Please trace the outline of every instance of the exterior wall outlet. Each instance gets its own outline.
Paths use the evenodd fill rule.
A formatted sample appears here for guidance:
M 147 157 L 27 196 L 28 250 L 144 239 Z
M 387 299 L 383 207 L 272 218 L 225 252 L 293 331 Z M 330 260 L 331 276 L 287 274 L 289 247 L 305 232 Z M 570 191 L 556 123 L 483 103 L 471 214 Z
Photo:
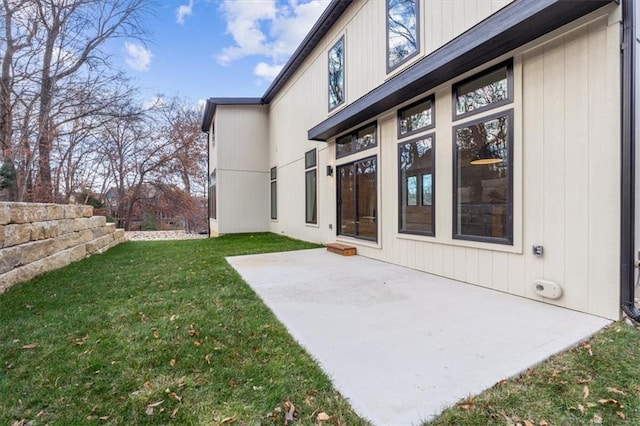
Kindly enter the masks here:
M 542 245 L 533 245 L 532 247 L 532 251 L 535 256 L 537 256 L 542 257 L 543 255 L 544 249 Z
M 535 293 L 539 296 L 550 299 L 557 299 L 561 297 L 563 292 L 562 287 L 558 284 L 554 282 L 545 280 L 534 280 L 533 285 L 533 289 Z

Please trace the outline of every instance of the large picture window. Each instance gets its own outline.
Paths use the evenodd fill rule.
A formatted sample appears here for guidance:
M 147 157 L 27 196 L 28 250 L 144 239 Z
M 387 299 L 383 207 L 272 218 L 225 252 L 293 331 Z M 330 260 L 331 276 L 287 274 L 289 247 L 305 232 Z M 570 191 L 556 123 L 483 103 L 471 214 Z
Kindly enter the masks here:
M 305 222 L 311 224 L 317 224 L 317 153 L 316 148 L 305 153 Z
M 277 167 L 272 167 L 270 171 L 270 216 L 273 221 L 277 219 Z
M 399 232 L 419 234 L 433 236 L 435 231 L 434 199 L 434 170 L 435 166 L 434 147 L 434 134 L 418 139 L 401 143 L 398 146 L 399 172 Z
M 377 158 L 373 156 L 346 164 L 337 167 L 338 189 L 338 221 L 339 225 L 338 234 L 370 240 L 377 241 Z
M 511 61 L 497 66 L 461 82 L 453 86 L 453 100 L 454 118 L 459 118 L 477 113 L 492 108 L 512 102 L 513 98 L 512 67 Z
M 457 126 L 453 129 L 454 149 L 454 229 L 453 238 L 509 244 L 513 243 L 513 111 L 509 110 Z
M 329 112 L 345 102 L 345 93 L 344 46 L 344 35 L 329 49 L 328 54 L 328 102 Z
M 418 53 L 419 49 L 418 24 L 419 9 L 419 4 L 418 0 L 386 0 L 387 20 L 387 72 L 391 71 Z

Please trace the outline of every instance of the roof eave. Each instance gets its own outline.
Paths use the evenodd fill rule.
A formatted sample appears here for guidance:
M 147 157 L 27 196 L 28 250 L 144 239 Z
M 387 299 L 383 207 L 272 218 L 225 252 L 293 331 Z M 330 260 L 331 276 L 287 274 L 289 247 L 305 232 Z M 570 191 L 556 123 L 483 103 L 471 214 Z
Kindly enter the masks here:
M 414 97 L 419 93 L 424 93 L 456 76 L 464 73 L 484 64 L 604 6 L 620 0 L 583 0 L 579 2 L 568 0 L 517 0 L 512 3 L 389 80 L 308 131 L 308 140 L 325 141 L 378 115 Z
M 239 97 L 237 98 L 209 98 L 206 103 L 201 128 L 202 132 L 209 132 L 214 118 L 217 106 L 222 105 L 244 105 L 248 106 L 253 105 L 264 105 L 262 98 L 253 98 Z

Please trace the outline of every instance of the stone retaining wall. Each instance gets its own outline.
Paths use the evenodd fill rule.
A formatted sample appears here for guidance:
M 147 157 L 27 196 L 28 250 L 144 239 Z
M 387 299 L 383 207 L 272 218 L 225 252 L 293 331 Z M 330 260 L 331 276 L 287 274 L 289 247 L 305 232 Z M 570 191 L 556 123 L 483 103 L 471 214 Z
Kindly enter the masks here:
M 107 223 L 104 216 L 93 216 L 93 207 L 87 206 L 22 203 L 0 203 L 0 293 L 19 282 L 27 281 L 45 272 L 60 268 L 95 253 L 100 253 L 126 240 L 124 230 L 115 228 L 115 224 Z

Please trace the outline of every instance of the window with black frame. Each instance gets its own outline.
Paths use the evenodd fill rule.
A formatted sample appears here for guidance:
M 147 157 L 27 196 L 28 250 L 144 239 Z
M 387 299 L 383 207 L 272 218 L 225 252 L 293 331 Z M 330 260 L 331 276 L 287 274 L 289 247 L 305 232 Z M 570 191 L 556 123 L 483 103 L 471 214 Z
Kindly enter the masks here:
M 343 35 L 328 51 L 328 109 L 331 111 L 345 102 L 345 56 L 344 52 L 345 46 L 345 40 Z
M 419 0 L 386 0 L 387 32 L 387 72 L 390 72 L 418 54 L 419 50 Z
M 435 146 L 435 136 L 432 134 L 398 144 L 399 195 L 399 232 L 431 236 L 435 234 L 434 176 L 435 166 L 434 150 Z
M 317 224 L 317 150 L 313 149 L 305 153 L 305 222 L 309 224 Z
M 459 125 L 454 128 L 454 206 L 454 238 L 509 244 L 513 241 L 513 110 L 508 110 Z
M 513 102 L 513 82 L 512 61 L 507 61 L 475 75 L 454 85 L 452 91 L 454 110 L 454 120 L 459 122 L 453 127 L 454 173 L 453 238 L 504 244 L 513 244 L 513 136 L 514 118 L 513 109 L 504 108 Z M 478 118 L 462 121 L 466 117 L 477 114 Z M 482 113 L 496 111 L 488 115 Z
M 370 155 L 365 158 L 360 157 L 348 162 L 342 162 L 336 166 L 337 176 L 338 234 L 377 242 L 378 229 L 377 204 L 377 155 Z M 377 123 L 374 122 L 336 139 L 336 158 L 340 159 L 351 156 L 370 150 L 377 146 Z

